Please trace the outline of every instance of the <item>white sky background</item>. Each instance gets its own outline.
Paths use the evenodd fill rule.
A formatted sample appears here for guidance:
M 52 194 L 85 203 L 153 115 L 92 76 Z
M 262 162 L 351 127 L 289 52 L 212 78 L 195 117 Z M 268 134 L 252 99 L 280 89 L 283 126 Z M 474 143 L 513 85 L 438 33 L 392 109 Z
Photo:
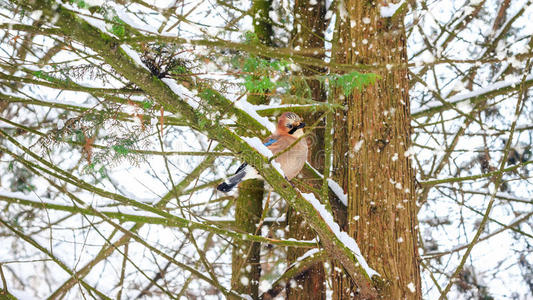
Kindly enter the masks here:
M 422 234 L 427 243 L 438 243 L 440 251 L 456 247 L 459 240 L 462 245 L 471 239 L 481 217 L 464 206 L 458 205 L 462 201 L 483 213 L 489 198 L 473 195 L 464 199 L 458 194 L 446 197 L 435 188 L 429 196 L 435 200 L 423 206 L 419 215 Z M 520 299 L 529 295 L 517 264 L 517 258 L 514 254 L 517 249 L 522 249 L 531 243 L 531 238 L 515 239 L 510 233 L 506 232 L 476 246 L 465 266 L 474 265 L 477 280 L 489 287 L 490 294 L 497 299 L 511 298 L 515 292 Z M 413 58 L 414 53 L 418 53 L 425 48 L 415 31 L 409 41 L 410 62 L 429 62 L 444 57 L 451 59 L 480 58 L 481 47 L 477 47 L 476 43 L 482 42 L 491 32 L 484 22 L 474 22 L 461 36 L 461 40 L 454 41 L 443 53 L 426 51 Z M 459 1 L 452 2 L 436 1 L 427 12 L 421 12 L 422 19 L 421 26 L 431 40 L 431 45 L 439 45 L 445 38 L 438 39 L 431 33 L 437 22 L 444 24 L 453 17 L 472 8 Z M 526 43 L 530 40 L 522 38 L 531 35 L 532 27 L 524 25 L 531 19 L 532 8 L 530 6 L 523 15 L 514 22 L 512 35 L 506 36 L 503 40 L 504 45 L 497 50 L 496 57 L 511 58 L 513 54 L 527 53 Z M 505 98 L 499 96 L 490 102 L 501 101 L 497 106 L 503 118 L 486 117 L 483 128 L 477 124 L 468 127 L 467 133 L 477 134 L 510 128 L 517 100 L 516 96 Z M 434 148 L 419 151 L 417 157 L 422 163 L 423 168 L 430 168 L 429 162 L 433 155 L 442 156 L 444 150 L 454 137 L 449 135 L 445 145 L 442 138 L 435 140 L 426 135 L 415 136 L 415 143 Z M 481 136 L 470 136 L 461 138 L 456 148 L 468 151 L 453 154 L 452 159 L 456 166 L 463 166 L 472 162 L 472 158 L 479 154 L 471 151 L 482 149 L 483 143 Z M 497 201 L 490 217 L 504 224 L 510 224 L 517 214 L 531 211 L 531 204 L 512 203 Z M 460 86 L 457 82 L 458 70 L 453 70 L 447 64 L 436 65 L 435 73 L 443 98 L 456 86 Z M 474 91 L 481 91 L 492 83 L 502 81 L 519 84 L 521 77 L 494 78 L 493 74 L 498 72 L 485 63 L 480 69 L 475 81 Z M 415 110 L 422 103 L 416 100 L 424 97 L 431 102 L 433 97 L 427 97 L 429 89 L 437 89 L 433 75 L 425 78 L 430 87 L 424 89 L 419 83 L 411 88 L 412 106 Z M 531 200 L 532 185 L 530 180 L 509 182 L 508 193 L 514 197 Z M 504 145 L 502 141 L 507 135 L 492 138 L 489 134 L 488 143 L 493 158 L 499 158 Z M 493 190 L 492 185 L 485 181 L 462 185 L 454 184 L 453 187 L 480 192 Z M 526 100 L 524 111 L 518 118 L 517 126 L 528 126 L 532 123 L 531 102 Z M 460 257 L 455 255 L 442 257 L 440 264 L 431 263 L 439 268 L 443 266 L 448 270 L 452 270 Z M 500 2 L 487 1 L 482 13 L 487 20 L 493 19 Z M 513 145 L 531 142 L 531 131 L 515 134 Z M 461 176 L 473 175 L 482 173 L 478 162 L 460 172 Z M 511 1 L 507 16 L 513 16 L 524 6 L 521 1 Z M 427 295 L 439 295 L 424 271 Z M 452 224 L 430 227 L 423 221 L 431 219 L 448 221 Z M 456 132 L 463 121 L 446 122 L 445 127 L 452 132 Z M 454 177 L 457 170 L 447 166 L 440 178 Z M 499 229 L 499 225 L 493 223 L 488 226 L 486 233 Z M 531 235 L 531 224 L 519 227 Z M 466 112 L 472 109 L 468 104 L 457 108 Z M 440 125 L 425 128 L 429 131 L 440 130 Z M 456 113 L 448 111 L 443 118 L 452 118 Z M 442 280 L 441 276 L 435 274 L 436 278 Z M 420 68 L 413 68 L 414 73 Z M 461 220 L 469 220 L 461 224 Z
M 428 1 L 428 10 L 409 13 L 406 22 L 408 29 L 408 50 L 410 62 L 418 64 L 410 69 L 416 74 L 424 64 L 443 59 L 478 59 L 482 54 L 482 44 L 491 33 L 491 29 L 500 1 L 486 1 L 481 13 L 486 22 L 474 21 L 442 53 L 437 47 L 447 36 L 437 39 L 438 28 L 462 13 L 468 13 L 477 2 L 449 1 Z M 431 190 L 428 202 L 422 206 L 419 214 L 421 234 L 426 244 L 437 244 L 439 253 L 467 243 L 473 236 L 481 217 L 466 206 L 458 204 L 463 201 L 471 208 L 483 212 L 489 200 L 487 196 L 451 194 L 448 187 L 479 192 L 491 191 L 492 185 L 486 179 L 475 182 L 465 182 Z M 519 300 L 533 297 L 522 277 L 518 262 L 519 254 L 532 245 L 532 239 L 508 230 L 476 246 L 465 266 L 474 266 L 476 280 L 489 288 L 489 293 L 496 299 L 512 299 L 516 292 Z M 106 166 L 108 180 L 99 181 L 99 187 L 148 203 L 166 194 L 170 185 L 162 156 L 145 156 L 136 162 L 125 160 Z M 53 252 L 72 268 L 78 268 L 91 259 L 105 242 L 101 235 L 110 236 L 112 228 L 104 223 L 96 225 L 99 233 L 88 224 L 98 218 L 74 216 L 33 236 L 44 246 L 48 247 L 52 236 Z M 515 94 L 495 97 L 488 102 L 494 104 L 502 116 L 481 114 L 482 124 L 472 124 L 465 131 L 473 136 L 461 137 L 455 149 L 464 150 L 453 153 L 447 166 L 434 179 L 482 174 L 479 163 L 472 163 L 484 144 L 481 133 L 493 133 L 510 128 L 517 100 Z M 429 172 L 434 159 L 439 160 L 455 135 L 437 134 L 443 127 L 454 134 L 464 123 L 464 118 L 456 118 L 457 112 L 450 110 L 429 119 L 422 117 L 413 121 L 416 159 L 420 162 L 419 172 Z M 245 16 L 239 23 L 237 32 L 221 30 L 225 12 L 208 1 L 192 1 L 183 8 L 184 13 L 195 6 L 188 18 L 201 24 L 185 23 L 164 34 L 196 39 L 206 34 L 239 42 L 243 31 L 251 29 L 251 18 Z M 422 110 L 438 103 L 430 91 L 435 91 L 446 100 L 455 88 L 461 94 L 469 92 L 458 82 L 471 63 L 451 65 L 443 63 L 435 65 L 435 69 L 423 78 L 429 86 L 413 85 L 410 92 L 412 110 Z M 60 284 L 68 277 L 53 263 L 28 263 L 7 265 L 27 284 L 25 293 L 40 298 L 50 294 L 46 280 L 51 280 L 54 287 Z M 533 9 L 530 5 L 513 24 L 512 31 L 501 40 L 495 55 L 522 69 L 525 62 L 512 59 L 514 55 L 528 52 L 527 46 L 533 27 L 528 25 L 533 17 Z M 175 127 L 165 132 L 165 150 L 180 151 L 206 151 L 214 148 L 202 134 Z M 114 295 L 118 290 L 115 285 L 120 273 L 122 256 L 117 254 L 95 267 L 86 280 L 97 285 L 98 289 Z M 93 107 L 99 103 L 89 94 L 61 91 L 28 85 L 20 91 L 44 101 L 66 103 Z M 99 178 L 98 174 L 81 173 L 85 163 L 81 153 L 66 146 L 56 145 L 50 158 L 56 165 L 91 182 Z M 178 248 L 184 239 L 183 231 L 146 224 L 139 232 L 148 242 L 162 250 Z M 134 4 L 124 14 L 117 5 L 117 14 L 134 26 L 155 33 L 164 19 L 160 14 Z M 487 87 L 500 82 L 519 84 L 521 76 L 497 77 L 501 64 L 481 64 L 475 79 L 473 91 L 484 91 Z M 15 239 L 2 237 L 2 243 L 10 247 L 0 247 L 0 261 L 29 260 L 43 257 L 34 248 Z M 532 209 L 531 203 L 510 202 L 497 200 L 490 217 L 506 225 Z M 222 284 L 228 286 L 231 273 L 231 252 L 213 248 L 207 252 L 208 259 L 213 262 Z M 155 260 L 161 266 L 166 263 L 137 243 L 132 243 L 128 252 L 140 269 L 153 276 Z M 56 110 L 36 106 L 19 111 L 16 122 L 31 124 L 36 121 L 64 119 Z M 174 182 L 178 182 L 202 160 L 201 156 L 178 156 L 168 157 Z M 509 181 L 505 195 L 528 201 L 532 200 L 533 186 L 524 168 L 518 170 L 526 179 Z M 198 178 L 197 186 L 221 177 L 238 166 L 231 158 L 220 158 Z M 54 191 L 45 180 L 36 178 L 31 181 L 36 190 L 25 195 L 40 201 L 52 200 L 70 204 L 70 200 Z M 208 73 L 204 76 L 239 83 L 240 79 L 222 75 L 228 69 L 216 67 L 225 64 L 220 56 L 215 62 L 194 66 L 194 71 Z M 146 279 L 130 264 L 127 269 L 128 286 L 124 293 L 130 297 L 136 296 L 138 290 L 146 285 Z M 68 214 L 49 211 L 40 215 L 37 220 L 24 226 L 25 233 L 39 230 L 43 226 Z M 170 203 L 176 207 L 189 203 L 202 203 L 218 198 L 211 188 Z M 435 260 L 424 262 L 451 274 L 464 251 Z M 492 159 L 491 164 L 496 168 L 506 134 L 486 136 Z M 532 103 L 528 97 L 517 120 L 517 127 L 533 125 Z M 197 264 L 198 258 L 193 247 L 189 244 L 177 255 L 176 260 L 192 265 Z M 169 288 L 180 287 L 189 275 L 173 266 L 170 271 Z M 224 202 L 198 206 L 192 210 L 204 216 L 220 214 Z M 423 276 L 424 298 L 436 299 L 438 290 L 425 270 Z M 85 192 L 76 191 L 76 195 L 88 203 L 101 206 L 114 202 Z M 85 86 L 121 87 L 123 83 L 116 79 L 103 82 L 86 78 L 78 82 Z M 138 124 L 130 123 L 120 131 L 111 123 L 103 129 L 105 133 L 121 135 L 138 128 Z M 12 221 L 16 216 L 24 220 L 23 209 L 11 206 L 0 215 Z M 13 174 L 0 172 L 0 194 L 8 192 Z M 516 132 L 512 144 L 531 143 L 532 131 Z M 213 56 L 206 47 L 196 47 L 194 51 L 181 54 L 182 58 L 192 60 L 195 55 Z M 525 1 L 513 0 L 507 11 L 508 20 L 525 6 Z M 145 133 L 150 150 L 161 150 L 154 131 Z M 9 19 L 10 12 L 2 10 L 1 23 L 18 22 L 30 24 L 29 19 Z M 0 57 L 4 62 L 14 51 L 8 42 L 3 42 Z M 59 62 L 78 58 L 69 52 L 61 51 L 52 61 Z M 190 291 L 201 293 L 207 290 L 203 282 L 194 279 Z M 235 101 L 242 88 L 235 84 L 225 95 Z M 51 40 L 38 37 L 33 42 L 42 43 L 44 51 L 54 45 Z M 36 138 L 16 138 L 27 147 L 36 144 Z M 443 288 L 448 281 L 446 277 L 434 271 L 434 276 Z M 426 51 L 421 32 L 438 51 Z M 518 228 L 529 235 L 533 234 L 530 218 L 529 224 L 523 224 Z M 159 8 L 168 8 L 174 1 L 152 1 Z M 272 216 L 280 216 L 279 203 L 274 197 Z M 9 161 L 4 154 L 0 162 L 0 169 L 8 170 Z M 468 104 L 461 104 L 456 108 L 466 114 L 473 108 Z M 490 222 L 485 233 L 500 229 L 500 225 Z M 195 230 L 199 243 L 203 245 L 206 234 Z M 450 120 L 443 125 L 419 126 L 442 120 Z M 104 30 L 108 29 L 104 23 L 92 20 L 93 24 Z M 279 12 L 291 5 L 288 1 L 281 1 Z M 220 237 L 213 236 L 213 243 L 226 244 Z M 281 274 L 285 268 L 285 263 L 274 265 Z M 16 282 L 11 272 L 4 270 L 10 282 Z M 74 288 L 68 298 L 74 299 L 80 296 Z M 151 12 L 138 18 L 130 12 Z M 460 296 L 453 289 L 448 298 L 455 299 Z M 442 221 L 440 226 L 430 226 L 429 221 Z M 247 9 L 250 4 L 243 1 L 239 9 Z M 503 177 L 508 180 L 517 178 L 516 174 Z M 2 89 L 5 94 L 23 94 Z M 200 221 L 190 213 L 185 218 Z M 30 54 L 27 59 L 33 61 L 39 60 Z M 180 209 L 175 209 L 172 213 L 181 216 Z M 127 112 L 132 112 L 132 107 L 122 107 Z M 101 102 L 98 107 L 103 108 L 109 105 Z M 10 127 L 0 121 L 0 128 Z M 94 4 L 111 3 L 93 0 Z M 75 191 L 74 186 L 67 186 L 68 190 Z M 71 65 L 83 64 L 79 60 Z M 119 208 L 124 212 L 132 208 Z M 151 124 L 158 124 L 155 117 Z M 280 230 L 277 237 L 284 237 Z M 24 76 L 23 71 L 14 74 Z

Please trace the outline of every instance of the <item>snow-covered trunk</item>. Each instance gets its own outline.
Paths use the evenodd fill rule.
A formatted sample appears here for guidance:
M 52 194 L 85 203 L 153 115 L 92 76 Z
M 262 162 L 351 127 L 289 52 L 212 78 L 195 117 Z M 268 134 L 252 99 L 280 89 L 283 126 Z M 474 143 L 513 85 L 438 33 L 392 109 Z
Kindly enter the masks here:
M 324 49 L 324 32 L 326 23 L 325 18 L 326 5 L 324 0 L 295 0 L 294 5 L 294 21 L 295 25 L 292 34 L 291 48 L 298 49 Z M 286 289 L 286 298 L 290 300 L 303 299 L 325 299 L 325 274 L 323 264 L 317 263 L 290 281 Z M 288 237 L 298 240 L 310 240 L 316 238 L 316 233 L 293 208 L 289 206 L 287 215 L 289 228 Z M 320 154 L 324 150 L 323 128 L 316 128 L 308 138 L 309 144 L 309 153 L 308 162 L 318 170 L 322 170 L 323 160 Z M 308 94 L 304 95 L 315 101 L 325 101 L 325 91 L 318 80 L 306 80 Z M 309 249 L 297 248 L 289 248 L 287 254 L 288 264 L 295 262 L 297 258 L 304 254 Z M 322 113 L 303 113 L 302 116 L 307 124 L 314 124 L 316 120 Z M 325 70 L 311 67 L 303 67 L 302 71 L 304 75 L 312 76 Z M 314 57 L 323 58 L 323 52 L 319 51 Z M 319 188 L 320 181 L 316 181 L 315 188 Z
M 336 124 L 336 151 L 343 149 L 342 153 L 336 153 L 336 165 L 345 167 L 337 170 L 338 174 L 345 177 L 342 183 L 348 195 L 347 226 L 349 234 L 355 238 L 370 266 L 381 275 L 380 282 L 376 282 L 380 299 L 421 299 L 421 289 L 417 245 L 417 224 L 415 198 L 414 173 L 407 153 L 411 143 L 405 29 L 403 23 L 403 16 L 406 6 L 402 6 L 393 14 L 383 15 L 384 8 L 371 1 L 349 0 L 339 6 L 338 37 L 334 55 L 337 62 L 382 67 L 375 70 L 381 77 L 376 83 L 343 99 L 340 93 L 336 100 L 346 105 L 348 109 L 344 118 L 338 118 Z M 337 282 L 334 287 L 335 299 L 351 299 L 357 296 L 357 288 L 351 285 L 349 276 L 337 275 Z

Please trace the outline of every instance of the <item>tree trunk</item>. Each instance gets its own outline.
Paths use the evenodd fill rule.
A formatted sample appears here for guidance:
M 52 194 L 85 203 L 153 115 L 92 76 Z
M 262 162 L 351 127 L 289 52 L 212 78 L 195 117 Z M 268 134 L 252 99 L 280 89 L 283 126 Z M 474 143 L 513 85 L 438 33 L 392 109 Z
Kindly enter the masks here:
M 343 140 L 336 138 L 337 143 L 348 145 L 347 149 L 338 144 L 335 150 L 344 149 L 335 156 L 337 166 L 347 165 L 339 171 L 346 177 L 343 184 L 348 193 L 347 226 L 349 234 L 355 238 L 366 260 L 381 276 L 377 284 L 380 299 L 421 299 L 421 290 L 417 244 L 417 224 L 415 198 L 414 175 L 407 153 L 411 143 L 405 29 L 403 25 L 403 7 L 392 18 L 383 18 L 380 14 L 380 7 L 375 2 L 350 0 L 345 2 L 347 14 L 342 14 L 338 23 L 338 43 L 334 54 L 337 62 L 382 66 L 377 73 L 382 77 L 374 84 L 345 98 L 347 108 L 345 121 L 338 119 L 335 126 L 343 128 L 338 133 L 344 136 Z M 357 298 L 357 291 L 350 281 L 349 277 L 337 274 L 339 281 L 334 287 L 335 299 Z
M 294 7 L 295 24 L 290 47 L 294 48 L 323 50 L 324 46 L 325 14 L 325 0 L 314 1 L 304 0 L 295 0 Z M 301 299 L 325 299 L 325 274 L 322 262 L 316 264 L 289 282 L 286 288 L 286 299 L 292 300 Z M 300 240 L 309 240 L 315 238 L 316 234 L 297 212 L 289 206 L 287 216 L 289 228 L 288 237 Z M 316 129 L 308 139 L 309 145 L 309 153 L 308 162 L 319 170 L 323 170 L 323 159 L 322 155 L 324 147 L 324 131 L 323 127 Z M 318 80 L 305 80 L 308 89 L 306 94 L 301 96 L 309 97 L 315 101 L 324 101 L 326 96 L 324 89 Z M 309 249 L 289 248 L 287 255 L 289 265 Z M 324 73 L 323 69 L 308 67 L 302 69 L 303 75 L 310 76 Z M 310 113 L 301 116 L 307 124 L 313 124 L 320 115 L 319 113 Z M 318 51 L 313 57 L 323 58 L 323 51 Z M 319 188 L 321 182 L 317 180 L 315 187 Z
M 254 299 L 258 299 L 258 288 L 261 271 L 260 258 L 260 243 L 245 241 L 234 241 L 234 246 L 232 254 L 232 289 L 240 293 L 249 295 Z M 264 184 L 263 180 L 253 179 L 241 183 L 235 209 L 235 222 L 236 226 L 245 232 L 249 233 L 256 234 L 257 226 L 260 220 L 262 212 L 262 201 L 264 193 Z
M 261 247 L 260 243 L 254 242 L 239 242 L 235 241 L 235 243 L 232 254 L 232 289 L 242 294 L 250 295 L 254 299 L 258 299 L 259 293 L 259 285 L 261 273 L 260 255 Z M 257 225 L 260 221 L 263 211 L 264 184 L 263 180 L 259 180 L 254 179 L 242 182 L 239 186 L 239 193 L 236 201 L 235 216 L 235 225 L 242 230 L 248 233 L 258 234 L 258 230 Z M 271 0 L 254 0 L 252 6 L 254 31 L 262 45 L 272 46 L 272 35 L 273 31 L 269 15 L 271 4 Z M 247 101 L 256 105 L 267 103 L 267 97 L 260 95 L 248 95 Z

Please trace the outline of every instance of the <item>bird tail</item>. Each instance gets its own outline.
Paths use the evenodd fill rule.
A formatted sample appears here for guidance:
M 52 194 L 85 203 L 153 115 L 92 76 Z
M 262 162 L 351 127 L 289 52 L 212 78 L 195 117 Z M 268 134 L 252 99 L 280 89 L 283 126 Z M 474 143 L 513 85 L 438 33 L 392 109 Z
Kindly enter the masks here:
M 228 178 L 223 182 L 217 186 L 217 190 L 221 191 L 222 192 L 228 192 L 245 178 L 247 174 L 247 163 L 243 163 L 237 170 L 235 174 L 232 176 Z

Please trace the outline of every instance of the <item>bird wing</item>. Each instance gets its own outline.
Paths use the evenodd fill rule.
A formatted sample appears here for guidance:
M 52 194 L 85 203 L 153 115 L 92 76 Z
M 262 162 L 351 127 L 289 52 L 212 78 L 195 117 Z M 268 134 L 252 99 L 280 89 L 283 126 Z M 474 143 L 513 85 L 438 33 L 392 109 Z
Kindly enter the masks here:
M 271 135 L 263 141 L 263 144 L 268 147 L 269 146 L 276 142 L 279 138 L 279 136 L 275 134 L 273 134 Z
M 265 143 L 264 141 L 264 145 L 268 147 L 269 146 L 276 142 L 278 140 L 276 139 L 270 138 L 272 139 L 268 139 Z
M 278 141 L 279 137 L 279 136 L 273 134 L 266 139 L 264 140 L 263 144 L 268 147 L 272 145 Z M 245 163 L 241 164 L 234 174 L 236 174 L 244 170 L 244 168 L 248 165 L 245 161 Z
M 276 139 L 276 140 L 266 147 L 269 149 L 270 149 L 273 154 L 275 154 L 281 151 L 289 146 L 289 145 L 295 140 L 290 138 L 292 137 L 285 137 L 283 136 Z

